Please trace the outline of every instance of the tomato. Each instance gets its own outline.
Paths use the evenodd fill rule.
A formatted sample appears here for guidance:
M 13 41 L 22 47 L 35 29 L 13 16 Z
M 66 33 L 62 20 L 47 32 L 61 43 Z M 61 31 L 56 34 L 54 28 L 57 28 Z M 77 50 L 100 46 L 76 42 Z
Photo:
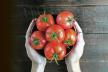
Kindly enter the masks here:
M 30 44 L 32 48 L 39 50 L 43 48 L 46 42 L 45 37 L 44 39 L 43 35 L 41 31 L 34 31 L 31 36 L 30 39 Z
M 65 32 L 64 44 L 67 46 L 72 46 L 76 43 L 77 37 L 77 33 L 72 29 L 66 29 Z
M 63 60 L 66 54 L 66 48 L 62 43 L 58 43 L 55 41 L 51 41 L 53 42 L 48 43 L 45 48 L 44 51 L 45 57 L 49 60 Z
M 62 42 L 64 39 L 65 35 L 64 30 L 61 26 L 57 25 L 54 25 L 50 27 L 46 30 L 46 39 L 47 41 L 51 41 L 56 40 L 58 42 Z
M 44 14 L 40 15 L 37 19 L 36 23 L 37 29 L 41 31 L 45 31 L 47 27 L 52 26 L 50 25 L 54 25 L 54 19 L 52 15 L 50 14 Z
M 56 20 L 57 24 L 61 25 L 64 29 L 72 28 L 72 24 L 73 24 L 74 17 L 73 13 L 72 13 L 69 11 L 62 11 L 62 12 L 58 14 Z

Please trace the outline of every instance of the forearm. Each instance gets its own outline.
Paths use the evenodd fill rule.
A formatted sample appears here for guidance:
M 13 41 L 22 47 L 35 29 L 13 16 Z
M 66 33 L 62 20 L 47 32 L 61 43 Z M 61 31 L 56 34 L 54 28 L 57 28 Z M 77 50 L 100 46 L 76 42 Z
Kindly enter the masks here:
M 39 64 L 32 62 L 32 65 L 31 72 L 44 72 L 45 64 Z
M 77 62 L 72 63 L 72 66 L 73 72 L 81 72 L 79 61 Z
M 75 62 L 73 62 L 69 61 L 71 62 L 67 63 L 68 64 L 67 67 L 68 72 L 81 72 L 79 61 Z

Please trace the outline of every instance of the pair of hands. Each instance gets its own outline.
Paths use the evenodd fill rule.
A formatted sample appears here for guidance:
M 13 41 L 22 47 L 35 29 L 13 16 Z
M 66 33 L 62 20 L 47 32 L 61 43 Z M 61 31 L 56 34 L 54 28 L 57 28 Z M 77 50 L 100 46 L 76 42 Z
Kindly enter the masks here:
M 80 67 L 79 61 L 81 57 L 83 54 L 84 46 L 85 44 L 82 31 L 80 27 L 76 21 L 75 20 L 74 26 L 76 29 L 78 33 L 77 40 L 77 42 L 70 54 L 65 58 L 65 60 L 67 67 L 68 72 L 81 72 Z M 31 49 L 31 47 L 28 40 L 29 40 L 32 30 L 35 24 L 36 19 L 33 19 L 30 24 L 26 33 L 26 37 L 25 35 L 26 40 L 25 45 L 28 57 L 29 57 L 32 62 L 32 67 L 31 72 L 44 72 L 44 70 L 46 63 L 46 58 L 37 53 L 32 47 Z

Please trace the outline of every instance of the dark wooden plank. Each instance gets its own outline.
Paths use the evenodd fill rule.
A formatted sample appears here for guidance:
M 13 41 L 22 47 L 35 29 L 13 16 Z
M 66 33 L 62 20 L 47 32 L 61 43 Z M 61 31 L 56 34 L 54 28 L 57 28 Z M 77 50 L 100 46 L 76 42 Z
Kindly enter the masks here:
M 16 0 L 16 2 L 14 3 L 19 4 L 25 4 L 34 5 L 47 4 L 45 3 L 49 4 L 60 3 L 70 3 L 68 2 L 75 3 L 79 3 L 81 1 L 75 0 Z
M 31 62 L 30 61 L 24 62 L 16 61 L 18 62 L 12 62 L 12 64 L 11 69 L 12 67 L 11 72 L 31 72 Z
M 84 4 L 89 5 L 108 5 L 108 0 L 81 0 L 81 2 L 79 3 L 86 5 Z
M 82 72 L 107 72 L 108 70 L 108 62 L 81 62 L 80 61 L 81 65 L 80 64 Z
M 104 60 L 108 60 L 108 34 L 85 34 L 84 37 L 86 45 L 85 43 L 85 45 L 84 54 L 82 58 L 82 60 L 86 60 L 97 61 Z
M 14 62 L 12 66 L 12 72 L 31 72 L 31 61 L 25 61 L 27 62 L 23 61 L 24 62 L 16 61 L 18 62 Z M 46 64 L 44 72 L 67 72 L 67 68 L 65 62 L 63 61 L 58 63 L 61 65 L 57 65 L 56 63 L 52 62 L 53 63 L 48 63 Z
M 31 20 L 33 19 L 31 18 L 37 17 L 41 14 L 42 14 L 45 9 L 47 13 L 48 12 L 52 13 L 55 17 L 60 11 L 64 10 L 68 10 L 72 11 L 75 15 L 75 19 L 76 18 L 84 33 L 108 33 L 108 24 L 107 26 L 108 20 L 108 13 L 107 15 L 108 10 L 108 6 L 95 6 L 79 7 L 63 6 L 48 6 L 50 7 L 46 6 L 45 7 L 41 6 L 36 6 L 38 7 L 30 6 L 31 7 L 27 6 L 21 7 L 23 6 L 19 7 L 18 8 L 17 12 L 18 11 L 16 15 L 13 15 L 12 20 L 12 28 L 14 28 L 14 30 L 12 30 L 12 32 L 15 36 L 16 34 L 19 35 L 25 35 L 25 33 Z
M 47 12 L 51 12 L 52 14 L 55 15 L 55 13 L 58 13 L 56 11 L 61 11 L 61 10 L 64 10 L 64 7 L 62 7 L 60 9 L 56 7 L 54 9 L 56 9 L 56 11 L 52 9 L 52 7 L 49 7 L 49 8 L 48 7 L 44 9 L 43 7 L 40 7 L 38 8 L 38 7 L 32 8 L 30 7 L 30 8 L 23 7 L 23 11 L 22 11 L 22 7 L 21 8 L 18 8 L 18 11 L 17 14 L 12 17 L 12 20 L 13 20 L 12 22 L 14 22 L 12 23 L 13 25 L 12 25 L 12 28 L 14 28 L 14 31 L 11 32 L 15 35 L 17 34 L 17 35 L 22 35 L 23 34 L 24 35 L 28 27 L 28 26 L 33 17 L 34 18 L 34 17 L 38 17 L 39 15 L 42 14 L 45 9 Z M 75 8 L 73 8 L 73 11 L 75 11 Z M 69 10 L 70 7 L 69 8 L 67 8 Z M 65 8 L 66 9 L 66 7 Z M 50 10 L 48 11 L 48 10 Z M 20 11 L 21 11 L 21 12 Z M 77 12 L 78 12 L 78 11 Z M 15 24 L 14 23 L 15 23 Z M 17 27 L 16 27 L 17 26 Z
M 81 70 L 82 70 L 82 72 L 107 72 L 108 71 L 108 68 L 107 67 L 108 67 L 108 62 L 80 62 L 81 63 L 80 66 L 81 66 Z M 31 62 L 14 62 L 13 69 L 12 69 L 12 72 L 30 72 L 31 69 Z M 52 64 L 47 64 L 45 68 L 45 72 L 68 72 L 66 71 L 67 69 L 66 69 L 66 65 L 64 66 L 64 63 L 62 64 L 62 68 L 61 68 L 61 66 L 57 66 L 56 64 L 53 63 Z M 64 68 L 64 69 L 63 68 Z M 62 69 L 62 70 L 61 70 Z
M 108 5 L 108 1 L 106 0 L 15 0 L 16 2 L 14 3 L 19 4 L 24 4 L 35 5 L 39 4 L 37 5 L 42 4 L 49 4 L 60 3 L 65 4 L 66 3 L 70 3 L 74 4 L 75 3 L 83 5 Z
M 108 24 L 107 26 L 108 20 L 108 14 L 105 12 L 108 12 L 108 7 L 106 6 L 97 6 L 93 7 L 83 7 L 81 8 L 82 12 L 82 14 L 81 14 L 79 19 L 80 21 L 78 22 L 82 24 L 80 24 L 82 28 L 85 33 L 108 33 Z

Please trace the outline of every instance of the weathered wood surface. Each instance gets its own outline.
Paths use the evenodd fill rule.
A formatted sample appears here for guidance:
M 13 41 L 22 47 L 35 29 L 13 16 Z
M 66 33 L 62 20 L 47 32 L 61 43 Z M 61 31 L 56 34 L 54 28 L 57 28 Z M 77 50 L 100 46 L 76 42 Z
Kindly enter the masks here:
M 16 0 L 16 4 L 33 4 L 31 5 L 35 4 L 33 5 L 39 4 L 43 4 L 44 3 L 48 4 L 53 3 L 51 4 L 56 3 L 65 3 L 63 4 L 68 3 L 73 3 L 71 4 L 75 3 L 78 4 L 91 5 L 108 5 L 108 0 Z
M 16 31 L 12 32 L 18 35 L 21 34 L 25 35 L 25 31 L 26 31 L 28 26 L 24 26 L 26 25 L 30 25 L 29 24 L 32 18 L 37 17 L 38 17 L 38 15 L 43 13 L 44 10 L 46 10 L 46 12 L 49 12 L 53 14 L 54 15 L 58 14 L 60 11 L 64 10 L 68 10 L 72 11 L 75 15 L 75 19 L 76 18 L 84 33 L 108 33 L 108 13 L 107 15 L 108 11 L 108 6 L 97 6 L 79 7 L 63 6 L 58 6 L 54 7 L 54 6 L 49 7 L 45 6 L 47 7 L 43 7 L 37 6 L 38 7 L 30 6 L 32 7 L 26 6 L 21 7 L 23 6 L 19 7 L 18 8 L 17 10 L 18 12 L 19 13 L 13 16 L 14 22 L 16 24 L 12 25 L 15 26 L 12 28 L 16 28 L 16 26 L 20 28 L 21 29 L 14 29 L 19 31 Z
M 90 61 L 86 62 L 79 62 L 81 63 L 80 67 L 81 65 L 82 72 L 108 72 L 108 62 L 97 62 L 99 61 L 95 62 L 91 62 Z
M 108 72 L 108 0 L 15 0 L 16 2 L 15 12 L 13 14 L 11 18 L 12 26 L 11 37 L 12 43 L 11 41 L 12 47 L 12 72 L 30 72 L 31 66 L 31 62 L 27 56 L 25 46 L 25 33 L 32 18 L 36 17 L 40 14 L 45 10 L 48 12 L 50 12 L 54 15 L 58 14 L 61 10 L 68 10 L 72 11 L 75 15 L 75 17 L 79 23 L 84 33 L 84 38 L 86 43 L 85 45 L 84 54 L 80 60 L 82 72 Z M 64 62 L 64 61 L 61 62 L 61 66 L 58 66 L 54 63 L 50 64 L 48 63 L 45 69 L 45 72 L 67 72 L 66 66 Z

